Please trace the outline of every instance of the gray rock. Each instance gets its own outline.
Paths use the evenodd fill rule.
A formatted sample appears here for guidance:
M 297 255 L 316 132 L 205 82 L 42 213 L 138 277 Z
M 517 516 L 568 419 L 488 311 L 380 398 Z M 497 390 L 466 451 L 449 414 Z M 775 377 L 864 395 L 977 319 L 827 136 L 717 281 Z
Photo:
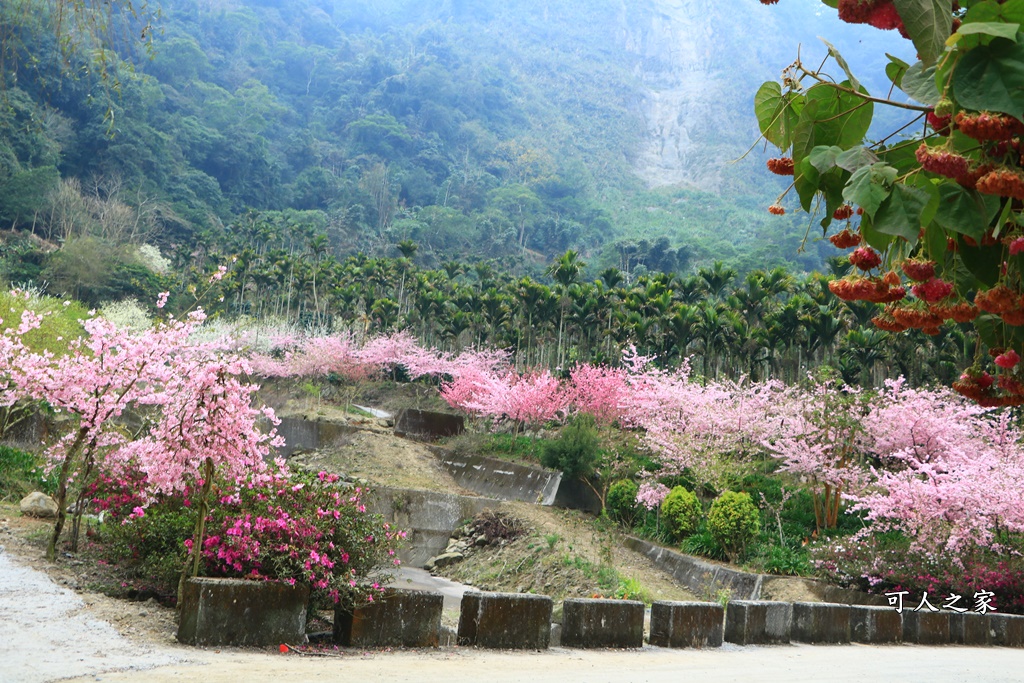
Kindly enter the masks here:
M 57 503 L 51 498 L 45 494 L 39 491 L 28 494 L 20 503 L 20 510 L 23 515 L 45 518 L 53 518 L 57 516 L 58 508 Z
M 429 571 L 430 571 L 450 565 L 460 561 L 464 559 L 464 555 L 457 552 L 446 552 L 430 559 L 423 567 Z

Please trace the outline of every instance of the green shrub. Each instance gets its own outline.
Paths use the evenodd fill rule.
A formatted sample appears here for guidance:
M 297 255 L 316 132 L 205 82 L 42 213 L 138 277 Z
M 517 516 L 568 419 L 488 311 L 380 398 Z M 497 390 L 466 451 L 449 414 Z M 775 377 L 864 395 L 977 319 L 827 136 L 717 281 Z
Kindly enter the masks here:
M 760 528 L 760 515 L 749 494 L 725 491 L 713 503 L 708 514 L 707 525 L 709 530 L 731 561 L 735 562 L 742 554 L 748 542 L 756 537 Z
M 700 504 L 695 494 L 680 486 L 675 486 L 661 503 L 661 514 L 663 523 L 674 538 L 681 539 L 691 535 L 697 530 L 702 512 Z
M 12 447 L 0 445 L 0 500 L 11 498 L 20 498 L 33 491 L 39 490 L 49 494 L 53 494 L 55 487 L 55 479 L 47 480 L 43 475 L 43 469 L 40 459 L 31 453 Z
M 163 596 L 174 596 L 185 559 L 185 541 L 191 538 L 195 523 L 194 511 L 184 506 L 180 498 L 170 498 L 150 505 L 143 516 L 120 519 L 116 511 L 102 527 L 100 537 L 102 542 L 105 559 L 122 569 L 127 579 L 137 588 L 151 589 Z
M 565 476 L 574 479 L 585 479 L 593 475 L 599 458 L 599 439 L 592 420 L 584 418 L 578 418 L 563 428 L 557 439 L 545 444 L 541 457 L 542 466 L 562 471 Z
M 769 549 L 763 563 L 763 571 L 770 574 L 791 575 L 809 575 L 813 573 L 813 568 L 806 551 L 802 549 L 795 549 L 785 546 L 773 545 Z
M 692 555 L 696 555 L 717 560 L 725 560 L 726 556 L 721 547 L 711 532 L 707 530 L 706 525 L 701 525 L 696 532 L 683 540 L 680 545 L 680 550 L 684 553 Z
M 638 507 L 636 497 L 639 487 L 635 481 L 625 479 L 613 483 L 608 490 L 606 505 L 608 512 L 612 518 L 622 523 L 631 528 L 637 519 Z

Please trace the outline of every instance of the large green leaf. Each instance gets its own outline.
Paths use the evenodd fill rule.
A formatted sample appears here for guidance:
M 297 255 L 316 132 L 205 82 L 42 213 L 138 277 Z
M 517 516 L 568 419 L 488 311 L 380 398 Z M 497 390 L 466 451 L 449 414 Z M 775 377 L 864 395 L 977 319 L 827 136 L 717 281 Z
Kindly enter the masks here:
M 852 93 L 843 91 L 829 84 L 817 84 L 807 91 L 803 107 L 793 133 L 793 159 L 799 160 L 805 157 L 818 145 L 837 146 L 845 149 L 861 143 L 870 126 L 874 105 Z M 851 87 L 847 81 L 844 86 Z
M 758 121 L 760 131 L 768 141 L 784 151 L 789 148 L 792 142 L 792 131 L 797 121 L 804 97 L 795 93 L 783 93 L 780 83 L 770 81 L 762 84 L 755 96 L 755 114 Z
M 890 187 L 897 177 L 897 170 L 882 161 L 859 169 L 852 174 L 843 191 L 843 199 L 864 209 L 865 214 L 872 218 L 885 199 L 889 196 Z
M 936 66 L 926 66 L 919 61 L 909 67 L 903 75 L 899 86 L 902 91 L 915 100 L 924 104 L 935 105 L 941 97 L 935 81 Z
M 835 160 L 835 165 L 852 173 L 865 166 L 868 166 L 879 161 L 878 156 L 870 150 L 862 146 L 856 146 L 845 151 L 838 155 Z
M 867 216 L 863 216 L 861 223 L 860 230 L 867 244 L 872 247 L 881 252 L 886 251 L 896 238 L 893 236 L 879 231 L 874 228 L 873 220 Z
M 837 146 L 831 146 L 821 145 L 813 148 L 808 155 L 807 159 L 812 166 L 821 173 L 825 172 L 830 169 L 836 166 L 836 160 L 840 155 L 844 153 L 843 149 Z
M 922 61 L 927 65 L 933 64 L 945 48 L 945 42 L 952 32 L 952 0 L 893 0 L 894 5 Z
M 1024 0 L 1007 0 L 1003 2 L 998 2 L 994 0 L 986 0 L 982 2 L 973 3 L 963 20 L 965 25 L 973 23 L 1015 23 L 1020 24 L 1024 23 Z
M 1002 112 L 1018 118 L 1024 118 L 1024 46 L 1006 39 L 996 39 L 990 44 L 972 49 L 958 62 L 953 75 L 953 88 L 956 99 L 964 107 L 970 109 Z
M 990 225 L 992 219 L 999 210 L 999 200 L 995 197 L 981 194 L 974 190 L 969 190 L 954 182 L 943 182 L 938 185 L 939 199 L 939 206 L 932 222 L 948 231 L 963 234 L 978 240 Z
M 971 273 L 981 282 L 989 287 L 993 286 L 998 282 L 1002 257 L 1000 250 L 983 247 L 974 247 L 967 245 L 961 237 L 958 241 L 958 257 Z
M 901 88 L 901 82 L 903 77 L 910 65 L 906 62 L 890 54 L 886 53 L 886 57 L 890 60 L 885 68 L 886 74 L 890 80 L 897 88 Z
M 989 22 L 976 22 L 963 24 L 948 40 L 948 44 L 955 44 L 961 37 L 971 35 L 983 35 L 1014 40 L 1020 27 L 1019 23 Z
M 852 72 L 848 64 L 836 48 L 828 41 L 819 37 L 820 40 L 825 44 L 828 49 L 829 53 L 846 75 L 853 88 L 858 91 L 863 88 Z
M 814 197 L 819 190 L 820 174 L 818 170 L 811 161 L 810 155 L 794 163 L 794 186 L 800 199 L 801 207 L 806 211 L 810 212 Z
M 873 217 L 873 227 L 881 233 L 903 238 L 909 242 L 911 246 L 916 245 L 922 222 L 922 215 L 931 198 L 926 190 L 899 183 L 894 186 L 890 194 L 880 205 Z

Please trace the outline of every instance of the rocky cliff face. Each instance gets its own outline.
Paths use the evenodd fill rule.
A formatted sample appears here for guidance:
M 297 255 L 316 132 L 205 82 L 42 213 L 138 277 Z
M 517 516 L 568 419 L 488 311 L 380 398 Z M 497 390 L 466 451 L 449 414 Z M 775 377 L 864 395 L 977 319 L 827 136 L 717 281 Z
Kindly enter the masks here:
M 643 85 L 645 95 L 639 109 L 647 134 L 635 162 L 636 173 L 651 186 L 689 185 L 713 191 L 721 187 L 724 164 L 740 155 L 756 134 L 750 104 L 760 76 L 773 67 L 769 62 L 758 68 L 760 47 L 749 45 L 750 21 L 759 22 L 771 32 L 776 21 L 754 0 L 737 0 L 724 7 L 694 0 L 650 0 L 644 4 L 623 2 L 620 14 L 619 36 L 623 48 L 637 59 L 636 74 Z

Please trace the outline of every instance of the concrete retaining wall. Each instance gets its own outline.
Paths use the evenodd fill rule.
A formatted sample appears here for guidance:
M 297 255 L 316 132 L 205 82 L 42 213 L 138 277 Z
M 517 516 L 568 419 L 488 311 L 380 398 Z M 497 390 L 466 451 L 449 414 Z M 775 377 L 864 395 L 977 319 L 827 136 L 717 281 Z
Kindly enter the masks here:
M 464 418 L 460 415 L 427 411 L 411 408 L 401 409 L 395 419 L 394 433 L 399 436 L 429 441 L 433 441 L 445 437 L 457 435 L 464 431 Z
M 950 644 L 950 612 L 933 612 L 925 610 L 917 612 L 910 610 L 904 610 L 902 614 L 903 620 L 903 636 L 904 642 L 925 645 L 943 645 Z
M 901 614 L 890 607 L 858 606 L 850 606 L 850 638 L 852 642 L 869 644 L 898 643 L 903 641 L 903 622 Z
M 643 602 L 633 601 L 598 599 L 566 599 L 563 603 L 563 616 L 561 628 L 560 644 L 567 647 L 586 648 L 641 648 L 643 644 L 643 633 L 645 610 Z
M 371 511 L 382 515 L 400 529 L 406 530 L 409 534 L 405 545 L 399 550 L 399 558 L 403 563 L 420 568 L 432 557 L 444 551 L 453 530 L 484 510 L 497 508 L 501 501 L 488 498 L 480 498 L 418 490 L 380 487 L 373 490 L 367 506 Z
M 503 500 L 517 500 L 546 505 L 553 505 L 562 477 L 561 473 L 539 468 L 535 468 L 486 457 L 473 455 L 466 456 L 456 455 L 442 449 L 435 449 L 434 453 L 442 465 L 453 477 L 459 485 L 482 495 Z
M 992 641 L 990 617 L 986 615 L 974 613 L 951 613 L 949 617 L 950 643 L 972 646 L 983 646 L 990 645 Z
M 784 602 L 754 601 L 730 601 L 726 607 L 725 630 L 724 637 L 725 641 L 742 645 L 788 643 L 791 637 L 792 603 Z
M 291 586 L 281 583 L 235 579 L 193 578 L 187 581 L 183 590 L 177 639 L 183 643 L 193 645 L 267 646 L 284 643 L 301 645 L 305 640 L 306 608 L 309 596 L 308 587 L 303 585 Z
M 1024 615 L 1008 615 L 993 613 L 989 614 L 992 637 L 992 645 L 1020 648 L 1024 647 Z
M 793 613 L 791 637 L 794 641 L 809 643 L 817 643 L 838 644 L 850 642 L 850 618 L 851 608 L 846 605 L 819 603 L 798 602 L 793 604 Z
M 458 632 L 458 645 L 500 649 L 547 649 L 550 641 L 552 602 L 551 597 L 526 594 L 466 592 L 463 596 Z
M 651 610 L 650 637 L 651 645 L 663 647 L 684 648 L 720 647 L 723 641 L 724 617 L 724 608 L 718 603 L 686 602 L 653 602 Z
M 698 595 L 714 595 L 718 590 L 725 589 L 729 590 L 731 599 L 748 600 L 757 600 L 760 596 L 762 576 L 732 569 L 700 560 L 654 544 L 635 537 L 626 537 L 623 544 L 626 548 L 645 555 L 651 559 L 657 567 L 672 575 L 678 582 Z
M 340 645 L 360 647 L 435 647 L 439 645 L 443 604 L 443 595 L 435 591 L 419 591 L 400 589 L 389 589 L 385 595 L 370 603 L 363 604 L 352 610 L 339 607 L 335 609 L 334 641 Z

